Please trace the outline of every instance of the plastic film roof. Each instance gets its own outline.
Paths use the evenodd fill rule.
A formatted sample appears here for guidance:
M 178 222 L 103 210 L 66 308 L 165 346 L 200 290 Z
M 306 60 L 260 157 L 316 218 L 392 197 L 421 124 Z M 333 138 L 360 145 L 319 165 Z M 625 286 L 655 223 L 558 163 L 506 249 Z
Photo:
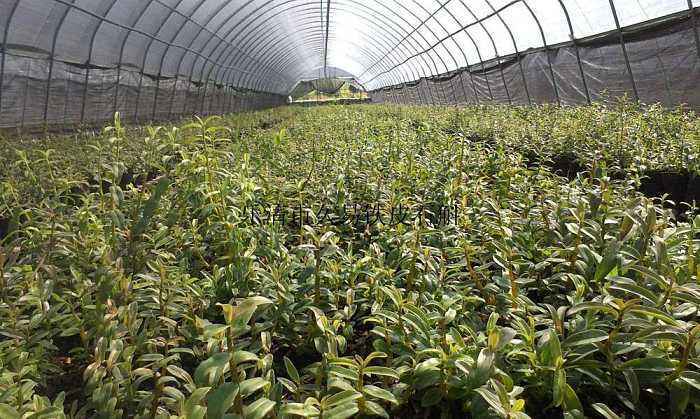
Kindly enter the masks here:
M 214 80 L 220 84 L 287 95 L 301 80 L 326 77 L 329 68 L 352 74 L 364 88 L 371 90 L 434 76 L 528 50 L 564 43 L 617 29 L 698 6 L 698 0 L 275 0 L 0 0 L 0 39 L 5 52 L 50 58 L 97 68 L 133 68 L 156 79 L 183 76 L 193 81 Z

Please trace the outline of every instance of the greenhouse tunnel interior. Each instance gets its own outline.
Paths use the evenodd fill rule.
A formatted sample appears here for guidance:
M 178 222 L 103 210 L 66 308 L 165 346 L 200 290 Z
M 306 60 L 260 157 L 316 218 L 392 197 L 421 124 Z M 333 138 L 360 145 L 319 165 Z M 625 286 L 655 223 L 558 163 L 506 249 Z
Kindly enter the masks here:
M 381 0 L 269 1 L 191 0 L 0 0 L 0 128 L 85 124 L 110 120 L 115 111 L 133 121 L 166 120 L 188 115 L 208 115 L 278 106 L 309 80 L 324 80 L 332 88 L 335 77 L 347 78 L 368 92 L 373 102 L 434 105 L 499 103 L 581 105 L 606 97 L 627 96 L 643 103 L 700 105 L 700 51 L 697 0 Z
M 700 0 L 0 0 L 0 419 L 465 419 L 700 419 Z

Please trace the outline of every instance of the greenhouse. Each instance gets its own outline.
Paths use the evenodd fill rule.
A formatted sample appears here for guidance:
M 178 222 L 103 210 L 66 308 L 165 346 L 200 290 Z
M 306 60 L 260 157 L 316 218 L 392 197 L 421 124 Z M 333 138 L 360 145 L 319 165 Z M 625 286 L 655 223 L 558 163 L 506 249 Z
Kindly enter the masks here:
M 582 105 L 598 99 L 604 90 L 612 95 L 626 95 L 646 103 L 700 105 L 697 86 L 700 56 L 696 10 L 692 0 L 563 0 L 337 1 L 113 0 L 3 0 L 0 4 L 0 32 L 2 37 L 0 127 L 103 122 L 116 112 L 138 121 L 161 120 L 195 113 L 205 115 L 279 105 L 300 80 L 332 78 L 338 73 L 352 76 L 379 102 L 415 104 L 474 104 L 485 103 Z
M 694 418 L 700 415 L 700 93 L 700 2 L 689 0 L 0 0 L 0 419 L 175 418 L 189 419 L 344 418 Z

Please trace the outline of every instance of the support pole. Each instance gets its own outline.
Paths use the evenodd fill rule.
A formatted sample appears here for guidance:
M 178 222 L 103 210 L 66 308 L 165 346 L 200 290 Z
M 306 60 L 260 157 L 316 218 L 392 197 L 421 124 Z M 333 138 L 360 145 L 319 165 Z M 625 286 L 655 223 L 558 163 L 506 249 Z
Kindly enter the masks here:
M 634 100 L 638 102 L 639 98 L 638 92 L 635 80 L 631 66 L 624 38 L 624 34 L 621 28 L 616 8 L 614 4 L 614 0 L 609 0 L 609 2 L 619 36 L 620 42 L 622 49 L 625 62 L 632 87 L 634 96 Z
M 2 56 L 0 60 L 0 114 L 2 111 L 2 98 L 6 56 L 7 53 L 6 50 L 7 39 L 9 34 L 9 30 L 16 11 L 21 0 L 16 0 L 15 4 L 10 12 L 9 16 L 4 32 L 2 43 L 0 47 L 0 53 Z
M 586 79 L 585 71 L 584 71 L 580 55 L 579 47 L 575 35 L 571 19 L 568 10 L 564 4 L 562 0 L 558 0 L 567 21 L 567 26 L 568 24 L 570 38 L 573 45 L 577 61 L 577 63 L 581 77 L 584 90 L 586 97 L 587 104 L 589 105 L 592 103 Z
M 693 6 L 692 0 L 687 0 L 690 15 L 694 33 L 694 39 L 698 57 L 700 58 L 700 36 L 698 30 L 698 25 L 697 18 L 695 10 Z

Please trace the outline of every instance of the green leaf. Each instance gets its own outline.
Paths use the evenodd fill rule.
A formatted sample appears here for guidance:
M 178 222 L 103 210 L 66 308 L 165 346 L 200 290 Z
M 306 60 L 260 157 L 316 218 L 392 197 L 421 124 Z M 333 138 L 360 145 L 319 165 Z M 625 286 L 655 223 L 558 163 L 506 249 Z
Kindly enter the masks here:
M 686 344 L 686 339 L 685 335 L 688 334 L 682 329 L 664 325 L 662 326 L 656 326 L 643 330 L 636 335 L 634 339 L 639 342 L 646 341 L 670 341 L 683 346 Z
M 168 365 L 167 370 L 172 376 L 177 377 L 181 381 L 183 381 L 188 384 L 194 384 L 192 377 L 183 369 L 175 365 Z
M 517 334 L 515 330 L 509 327 L 502 327 L 499 331 L 500 335 L 498 347 L 499 350 L 505 347 Z
M 185 396 L 180 390 L 175 387 L 170 386 L 167 386 L 163 387 L 163 393 L 169 397 L 175 400 L 185 400 Z M 173 378 L 174 382 L 178 381 Z
M 641 274 L 646 278 L 653 280 L 659 288 L 664 289 L 668 286 L 668 282 L 660 273 L 655 270 L 645 266 L 637 265 L 630 266 L 630 270 L 637 272 Z
M 328 378 L 328 389 L 349 390 L 354 390 L 354 386 L 348 381 L 338 377 L 332 376 Z
M 583 418 L 583 408 L 574 390 L 569 384 L 565 384 L 565 388 L 563 400 L 563 405 L 566 411 L 572 413 L 574 417 L 579 417 Z
M 623 369 L 643 370 L 664 373 L 673 371 L 675 369 L 673 363 L 667 359 L 661 358 L 647 357 L 649 358 L 641 358 L 628 361 L 620 365 L 620 369 L 625 370 Z
M 255 377 L 242 381 L 240 384 L 240 392 L 244 398 L 252 394 L 262 388 L 270 382 L 265 379 L 260 377 Z
M 569 347 L 575 347 L 579 346 L 588 345 L 606 340 L 607 340 L 609 334 L 604 331 L 597 329 L 589 329 L 571 334 L 563 343 L 564 346 Z
M 449 308 L 446 312 L 444 318 L 445 325 L 448 325 L 456 318 L 457 312 L 454 308 Z
M 500 337 L 500 332 L 497 330 L 492 330 L 489 334 L 487 340 L 488 349 L 491 351 L 495 352 L 497 349 L 499 345 Z
M 239 386 L 235 383 L 224 383 L 215 390 L 209 393 L 207 400 L 207 419 L 222 419 L 224 415 L 233 404 L 235 399 L 239 392 Z
M 567 385 L 566 376 L 564 369 L 560 368 L 554 372 L 553 393 L 553 401 L 555 406 L 559 406 L 563 403 Z
M 374 416 L 378 416 L 387 419 L 389 419 L 389 415 L 383 407 L 377 403 L 372 401 L 366 400 L 364 404 L 365 410 L 368 413 Z
M 382 359 L 387 358 L 387 354 L 383 352 L 373 352 L 368 355 L 367 356 L 364 361 L 365 365 L 369 365 L 371 361 L 375 359 Z
M 142 235 L 145 231 L 154 215 L 155 211 L 158 207 L 161 199 L 170 184 L 169 178 L 164 177 L 158 183 L 153 193 L 146 202 L 143 207 L 140 218 L 131 230 L 131 234 L 132 240 Z
M 162 360 L 164 357 L 162 354 L 152 353 L 148 354 L 145 354 L 138 358 L 139 362 L 144 362 L 148 363 Z
M 52 419 L 64 417 L 64 411 L 58 407 L 51 406 L 47 408 L 42 409 L 35 413 L 24 417 L 27 419 Z
M 383 293 L 387 295 L 392 301 L 397 309 L 401 307 L 401 297 L 400 293 L 397 289 L 392 287 L 382 286 L 380 289 Z
M 569 232 L 575 235 L 578 235 L 580 229 L 578 224 L 569 222 L 570 223 L 565 223 L 565 226 Z
M 472 375 L 472 379 L 476 385 L 480 385 L 486 382 L 490 378 L 492 369 L 495 359 L 495 353 L 486 348 L 483 348 L 478 355 L 476 369 L 473 370 Z
M 230 327 L 228 325 L 218 324 L 209 324 L 204 327 L 202 335 L 205 338 L 217 337 L 222 338 L 225 331 Z
M 685 412 L 688 406 L 690 398 L 690 389 L 689 385 L 681 380 L 677 379 L 670 383 L 670 394 L 669 407 L 674 417 L 681 417 Z
M 500 417 L 504 418 L 508 418 L 508 413 L 506 409 L 501 405 L 500 398 L 494 393 L 485 387 L 481 387 L 475 390 L 496 412 Z
M 597 265 L 596 270 L 594 276 L 594 281 L 599 282 L 603 279 L 607 277 L 617 266 L 619 258 L 619 253 L 621 245 L 620 241 L 614 240 L 606 249 L 602 261 Z
M 700 391 L 700 373 L 692 371 L 687 371 L 683 372 L 680 379 L 696 389 L 696 390 Z
M 430 322 L 425 311 L 421 308 L 413 304 L 405 304 L 404 307 L 405 311 L 404 318 L 406 321 L 410 320 L 414 324 L 415 324 L 425 337 L 430 337 Z
M 232 361 L 237 365 L 242 363 L 249 362 L 256 362 L 259 360 L 258 356 L 253 353 L 246 351 L 240 350 L 233 353 L 232 357 Z
M 283 386 L 290 392 L 292 393 L 296 393 L 299 389 L 296 383 L 286 378 L 282 377 L 277 377 L 277 381 Z
M 10 419 L 19 419 L 22 417 L 21 416 L 18 411 L 9 405 L 2 403 L 0 403 L 0 417 Z
M 363 392 L 373 397 L 398 405 L 398 401 L 392 393 L 387 390 L 378 387 L 373 385 L 365 385 L 362 389 Z
M 185 403 L 184 409 L 183 409 L 186 417 L 197 417 L 200 411 L 206 413 L 206 409 L 198 404 L 205 398 L 211 387 L 202 387 L 194 390 L 190 396 Z
M 358 363 L 355 359 L 351 358 L 343 357 L 345 358 L 334 358 L 330 361 L 332 365 L 342 366 L 350 368 L 354 370 L 359 368 L 359 364 Z
M 213 382 L 214 383 L 218 382 L 226 367 L 227 367 L 232 354 L 227 353 L 217 353 L 206 360 L 199 364 L 195 371 L 194 380 L 200 386 L 206 386 Z
M 246 299 L 239 305 L 234 308 L 233 319 L 231 326 L 237 336 L 243 333 L 247 330 L 247 326 L 256 310 L 260 305 L 264 305 L 273 303 L 269 299 L 262 297 L 252 297 Z
M 300 377 L 298 372 L 296 368 L 290 359 L 285 356 L 284 359 L 285 366 L 288 376 L 296 383 L 300 383 Z
M 80 333 L 80 329 L 76 327 L 70 327 L 72 328 L 67 328 L 62 330 L 59 336 L 66 337 L 77 335 Z M 0 262 L 0 266 L 2 265 Z
M 198 406 L 193 406 L 192 410 L 188 411 L 187 415 L 185 417 L 188 419 L 205 419 L 205 418 L 207 414 L 207 409 L 203 406 L 196 405 Z
M 224 318 L 227 324 L 231 324 L 233 320 L 234 316 L 234 306 L 227 304 L 217 303 L 216 305 L 221 307 L 223 312 L 224 312 Z
M 542 337 L 539 343 L 539 357 L 542 364 L 547 366 L 554 367 L 556 366 L 557 359 L 562 357 L 561 345 L 557 334 L 551 327 Z
M 329 328 L 328 319 L 325 314 L 322 310 L 316 307 L 309 307 L 309 308 L 314 314 L 316 322 L 317 325 L 320 330 L 325 333 Z
M 418 371 L 413 374 L 413 385 L 416 390 L 422 390 L 426 388 L 437 384 L 442 378 L 441 372 L 436 369 L 434 370 L 430 370 Z
M 678 322 L 672 317 L 666 313 L 658 309 L 646 306 L 640 306 L 638 305 L 629 309 L 629 311 L 636 314 L 640 314 L 649 316 L 670 325 L 677 326 Z
M 639 380 L 634 370 L 629 369 L 623 371 L 623 374 L 628 387 L 630 391 L 630 395 L 634 403 L 639 403 L 640 391 Z
M 280 413 L 285 416 L 292 416 L 313 417 L 318 416 L 318 410 L 314 407 L 307 404 L 297 403 L 285 403 L 280 410 Z
M 345 390 L 324 398 L 324 405 L 328 408 L 343 404 L 346 404 L 354 401 L 362 397 L 362 394 L 354 390 Z
M 323 412 L 323 419 L 346 419 L 351 417 L 358 413 L 359 409 L 355 401 L 338 405 L 331 409 Z
M 244 415 L 245 419 L 262 419 L 266 417 L 272 410 L 276 404 L 275 402 L 266 398 L 260 398 L 244 408 Z
M 487 322 L 487 325 L 486 330 L 489 334 L 495 330 L 500 316 L 497 312 L 492 312 L 494 313 L 491 313 Z
M 359 380 L 359 376 L 357 371 L 338 365 L 331 365 L 330 370 L 331 373 L 337 376 L 345 378 L 350 380 L 355 381 Z
M 616 312 L 614 308 L 608 305 L 595 302 L 585 302 L 577 305 L 569 309 L 567 312 L 568 315 L 572 315 L 581 311 L 601 311 L 609 313 L 614 315 Z
M 657 300 L 658 296 L 648 289 L 634 284 L 624 282 L 617 282 L 609 287 L 609 289 L 622 291 L 633 295 L 650 304 L 655 305 Z
M 600 415 L 607 419 L 622 419 L 620 416 L 615 413 L 606 405 L 602 403 L 594 403 L 592 406 Z
M 375 366 L 371 366 L 364 369 L 364 373 L 377 376 L 383 376 L 393 378 L 397 380 L 399 379 L 399 375 L 392 369 L 387 367 Z

